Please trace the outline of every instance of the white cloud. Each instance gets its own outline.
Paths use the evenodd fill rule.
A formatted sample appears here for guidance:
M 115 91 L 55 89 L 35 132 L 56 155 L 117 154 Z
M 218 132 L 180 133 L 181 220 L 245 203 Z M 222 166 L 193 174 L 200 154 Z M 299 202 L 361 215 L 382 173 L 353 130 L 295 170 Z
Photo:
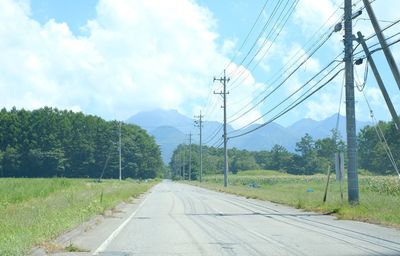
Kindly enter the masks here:
M 233 40 L 227 39 L 226 41 L 225 39 L 221 48 L 221 51 L 223 55 L 227 55 L 233 52 L 235 48 L 236 44 L 236 39 L 235 41 Z
M 124 119 L 138 111 L 157 107 L 178 109 L 185 113 L 191 112 L 190 108 L 198 105 L 202 98 L 207 97 L 210 74 L 216 73 L 227 61 L 218 50 L 215 40 L 218 36 L 214 31 L 214 20 L 209 11 L 189 0 L 157 1 L 100 0 L 97 9 L 97 18 L 87 23 L 85 30 L 88 36 L 76 36 L 70 30 L 67 24 L 49 20 L 44 26 L 30 18 L 29 7 L 26 1 L 20 2 L 5 0 L 0 2 L 0 51 L 3 57 L 0 61 L 0 93 L 3 97 L 1 104 L 9 108 L 15 106 L 31 109 L 47 105 L 77 110 L 110 118 L 119 118 Z
M 375 87 L 365 88 L 365 93 L 368 100 L 371 105 L 380 106 L 381 104 L 385 104 L 385 102 L 383 100 L 381 92 L 378 88 Z
M 86 24 L 84 36 L 75 36 L 66 24 L 49 20 L 44 26 L 30 18 L 29 0 L 1 0 L 0 5 L 0 51 L 2 55 L 0 62 L 0 93 L 2 97 L 0 105 L 8 107 L 16 106 L 31 109 L 47 105 L 100 115 L 106 118 L 124 119 L 138 111 L 156 108 L 173 108 L 188 115 L 196 114 L 209 97 L 212 110 L 203 110 L 208 113 L 207 119 L 221 118 L 221 96 L 216 95 L 208 96 L 214 89 L 218 91 L 220 86 L 217 82 L 211 87 L 212 75 L 218 75 L 229 61 L 225 56 L 234 54 L 237 41 L 220 37 L 216 32 L 216 22 L 211 13 L 191 0 L 151 1 L 129 0 L 100 0 L 97 9 L 97 17 Z M 302 0 L 296 10 L 294 24 L 272 46 L 265 58 L 259 59 L 265 52 L 260 53 L 253 63 L 260 61 L 261 69 L 254 70 L 261 82 L 271 82 L 270 76 L 262 72 L 271 73 L 292 60 L 295 52 L 305 53 L 306 47 L 297 38 L 306 42 L 343 1 L 325 0 Z M 342 51 L 341 36 L 339 32 L 328 42 L 328 46 L 317 53 L 278 91 L 263 104 L 233 124 L 238 127 L 257 118 L 281 99 L 295 90 L 319 70 L 335 55 L 330 53 Z M 228 115 L 239 111 L 266 87 L 242 66 L 232 64 L 226 74 L 242 73 L 243 83 L 237 86 L 232 84 L 234 75 L 230 83 L 229 108 Z M 323 90 L 325 94 L 313 96 L 306 108 L 309 117 L 320 119 L 337 112 L 338 91 Z M 377 0 L 374 4 L 380 19 L 394 20 L 398 18 L 397 8 L 385 9 Z M 355 27 L 367 36 L 371 30 L 369 21 L 359 21 Z M 327 23 L 332 26 L 342 13 L 340 9 Z M 399 6 L 400 1 L 390 0 L 392 4 Z M 304 107 L 299 107 L 300 114 L 306 112 Z M 399 56 L 398 48 L 394 48 L 395 56 Z
M 306 117 L 311 118 L 315 120 L 321 120 L 331 116 L 336 113 L 337 114 L 339 107 L 339 96 L 329 93 L 320 93 L 318 97 L 319 98 L 317 98 L 306 103 L 307 113 L 306 112 Z M 344 100 L 340 103 L 341 105 L 341 114 L 344 114 L 345 110 Z
M 334 25 L 338 18 L 338 16 L 335 12 L 337 9 L 333 2 L 330 0 L 317 0 L 319 1 L 311 0 L 302 0 L 299 5 L 295 12 L 295 17 L 297 21 L 302 27 L 304 32 L 309 33 L 311 31 L 315 31 L 321 26 L 323 22 L 327 21 L 327 25 Z

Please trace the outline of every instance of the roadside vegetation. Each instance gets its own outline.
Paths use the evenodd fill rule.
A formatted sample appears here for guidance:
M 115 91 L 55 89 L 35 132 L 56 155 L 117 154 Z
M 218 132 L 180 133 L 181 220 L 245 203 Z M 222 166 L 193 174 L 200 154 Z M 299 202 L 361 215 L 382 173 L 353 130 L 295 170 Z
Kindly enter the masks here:
M 386 153 L 384 141 L 376 133 L 377 127 L 367 126 L 358 133 L 358 154 L 360 205 L 350 207 L 347 198 L 347 181 L 344 181 L 343 192 L 344 197 L 342 201 L 340 190 L 340 183 L 335 181 L 334 172 L 335 166 L 334 153 L 342 152 L 346 155 L 346 145 L 337 131 L 333 130 L 331 138 L 313 139 L 309 134 L 305 134 L 295 145 L 295 152 L 290 152 L 285 148 L 276 144 L 271 150 L 255 151 L 241 150 L 234 148 L 228 150 L 229 165 L 229 187 L 223 188 L 224 153 L 222 148 L 208 147 L 203 147 L 203 166 L 204 182 L 200 185 L 208 188 L 240 195 L 289 205 L 294 207 L 336 215 L 340 218 L 358 220 L 400 227 L 400 182 L 394 167 Z M 189 146 L 181 144 L 177 147 L 171 159 L 170 165 L 171 175 L 176 180 L 188 180 L 189 163 L 182 160 L 189 150 Z M 377 124 L 384 135 L 393 155 L 395 164 L 400 167 L 400 138 L 393 122 L 381 122 Z M 199 185 L 199 171 L 200 165 L 199 156 L 200 148 L 196 145 L 192 145 L 191 180 L 197 180 L 192 183 Z M 330 167 L 333 173 L 329 186 L 327 201 L 323 203 L 324 192 L 327 180 L 327 171 Z
M 334 154 L 338 152 L 343 152 L 346 156 L 346 146 L 339 133 L 333 130 L 331 137 L 326 138 L 314 139 L 309 134 L 305 134 L 296 144 L 294 153 L 289 151 L 281 145 L 275 145 L 270 150 L 256 151 L 241 150 L 234 148 L 228 150 L 229 168 L 229 172 L 234 174 L 243 171 L 255 169 L 273 170 L 277 170 L 282 173 L 286 173 L 298 175 L 311 175 L 320 173 L 325 174 L 329 166 L 334 169 Z M 396 173 L 394 168 L 386 153 L 384 142 L 376 133 L 376 128 L 372 126 L 365 126 L 358 134 L 358 166 L 363 173 L 370 173 L 376 175 L 395 175 Z M 222 148 L 203 146 L 203 168 L 204 174 L 222 174 L 224 163 L 224 153 Z M 395 162 L 400 168 L 400 136 L 393 122 L 379 122 L 379 128 L 384 135 L 391 151 Z M 175 150 L 171 159 L 170 164 L 171 176 L 177 178 L 182 178 L 182 170 L 189 170 L 189 164 L 187 160 L 183 163 L 182 161 L 189 152 L 189 145 L 185 144 L 181 144 Z M 198 145 L 191 145 L 192 157 L 192 179 L 197 179 L 199 175 L 200 163 L 200 149 Z M 186 171 L 184 179 L 188 179 Z
M 111 209 L 123 200 L 127 202 L 145 192 L 158 182 L 154 180 L 146 181 L 126 180 L 122 181 L 114 180 L 105 180 L 98 182 L 88 179 L 70 179 L 60 178 L 46 179 L 2 178 L 0 182 L 0 255 L 25 255 L 33 246 L 40 245 L 49 240 L 56 238 L 64 232 L 73 228 L 96 215 L 104 213 L 107 209 Z
M 106 121 L 100 117 L 45 107 L 40 109 L 31 111 L 13 109 L 9 110 L 4 108 L 0 110 L 0 177 L 44 177 L 97 178 L 101 176 L 105 178 L 118 178 L 119 168 L 118 154 L 119 140 L 119 121 Z M 155 143 L 155 139 L 139 126 L 123 123 L 121 127 L 122 157 L 123 178 L 146 179 L 162 175 L 163 165 L 159 146 Z
M 310 211 L 316 211 L 328 214 L 335 214 L 338 218 L 363 221 L 373 223 L 381 224 L 400 228 L 400 215 L 398 214 L 400 210 L 400 182 L 398 176 L 372 176 L 360 175 L 359 179 L 360 193 L 360 204 L 357 206 L 350 206 L 347 202 L 347 181 L 344 182 L 344 197 L 341 201 L 340 183 L 336 181 L 333 173 L 328 189 L 328 194 L 326 202 L 323 202 L 323 198 L 327 179 L 327 175 L 318 174 L 314 175 L 294 175 L 273 171 L 258 170 L 256 171 L 245 171 L 241 172 L 236 175 L 229 175 L 228 184 L 227 188 L 223 187 L 223 175 L 211 175 L 205 176 L 202 183 L 196 181 L 190 182 L 193 184 L 218 191 L 236 194 L 250 198 L 254 198 L 288 205 Z

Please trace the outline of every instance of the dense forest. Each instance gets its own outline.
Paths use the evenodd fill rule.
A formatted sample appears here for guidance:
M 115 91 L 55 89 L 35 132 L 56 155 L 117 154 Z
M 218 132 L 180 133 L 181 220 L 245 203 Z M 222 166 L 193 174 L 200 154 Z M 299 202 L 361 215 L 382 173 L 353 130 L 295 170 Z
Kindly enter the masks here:
M 63 111 L 47 107 L 32 111 L 12 109 L 8 111 L 3 108 L 0 113 L 0 177 L 66 177 L 115 178 L 119 177 L 119 156 L 118 152 L 119 144 L 119 123 L 115 121 L 106 121 L 98 117 L 70 111 Z M 146 131 L 135 125 L 121 124 L 122 137 L 122 178 L 154 178 L 161 172 L 163 167 L 160 150 L 153 137 L 149 136 Z
M 230 173 L 236 173 L 240 171 L 256 169 L 264 169 L 277 170 L 293 174 L 303 174 L 307 175 L 317 173 L 326 172 L 328 167 L 334 168 L 334 156 L 335 152 L 345 152 L 346 146 L 340 135 L 332 130 L 332 137 L 322 139 L 314 140 L 309 134 L 305 134 L 296 145 L 295 153 L 290 152 L 280 145 L 275 145 L 271 150 L 254 152 L 234 148 L 228 150 L 229 161 L 228 165 Z M 358 133 L 358 165 L 359 169 L 363 169 L 376 174 L 394 174 L 396 173 L 384 149 L 384 142 L 376 133 L 377 127 L 371 126 L 367 126 Z M 211 147 L 203 146 L 203 172 L 206 174 L 222 173 L 224 160 L 223 155 L 223 149 Z M 189 161 L 189 145 L 182 144 L 176 148 L 171 159 L 170 168 L 173 176 L 180 177 L 185 169 L 185 178 L 188 179 Z M 396 129 L 393 122 L 380 122 L 378 125 L 385 137 L 396 161 L 398 166 L 400 166 L 400 133 Z M 192 157 L 192 179 L 197 179 L 199 171 L 199 155 L 200 149 L 198 145 L 191 145 Z

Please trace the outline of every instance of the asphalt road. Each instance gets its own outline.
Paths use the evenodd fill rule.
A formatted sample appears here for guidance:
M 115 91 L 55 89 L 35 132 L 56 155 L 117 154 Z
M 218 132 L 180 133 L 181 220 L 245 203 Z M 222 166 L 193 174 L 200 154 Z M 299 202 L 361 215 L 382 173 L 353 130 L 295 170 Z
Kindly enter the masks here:
M 267 202 L 258 201 L 211 191 L 191 186 L 165 181 L 155 187 L 136 210 L 93 252 L 98 255 L 250 255 L 391 255 L 400 255 L 400 231 L 375 225 L 357 222 L 336 220 L 331 216 L 305 212 L 291 208 Z

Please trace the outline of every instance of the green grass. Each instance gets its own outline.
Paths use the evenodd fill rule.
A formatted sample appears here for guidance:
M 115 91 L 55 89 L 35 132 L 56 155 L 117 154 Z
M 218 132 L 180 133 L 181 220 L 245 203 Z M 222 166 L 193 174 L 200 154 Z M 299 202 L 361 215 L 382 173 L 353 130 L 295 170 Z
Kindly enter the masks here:
M 280 172 L 279 171 L 269 170 L 268 170 L 245 170 L 247 171 L 242 171 L 237 173 L 236 176 L 284 176 L 288 174 Z
M 323 197 L 327 179 L 326 175 L 298 176 L 267 171 L 244 171 L 236 175 L 229 175 L 229 184 L 227 188 L 223 187 L 223 175 L 204 176 L 204 183 L 194 182 L 192 183 L 211 189 L 257 199 L 265 200 L 288 205 L 298 208 L 330 214 L 335 214 L 338 218 L 364 221 L 372 223 L 384 224 L 389 226 L 400 227 L 400 182 L 398 177 L 366 176 L 359 176 L 360 198 L 360 204 L 356 206 L 352 206 L 347 203 L 347 181 L 344 182 L 344 198 L 343 202 L 341 201 L 340 190 L 340 183 L 335 181 L 335 174 L 331 175 L 331 181 L 329 185 L 327 202 L 323 204 Z
M 142 182 L 130 180 L 125 181 L 107 180 L 99 183 L 86 179 L 11 179 L 0 179 L 0 255 L 24 255 L 34 246 L 55 238 L 64 232 L 78 225 L 94 216 L 114 207 L 119 203 L 140 195 L 153 186 L 158 181 Z

